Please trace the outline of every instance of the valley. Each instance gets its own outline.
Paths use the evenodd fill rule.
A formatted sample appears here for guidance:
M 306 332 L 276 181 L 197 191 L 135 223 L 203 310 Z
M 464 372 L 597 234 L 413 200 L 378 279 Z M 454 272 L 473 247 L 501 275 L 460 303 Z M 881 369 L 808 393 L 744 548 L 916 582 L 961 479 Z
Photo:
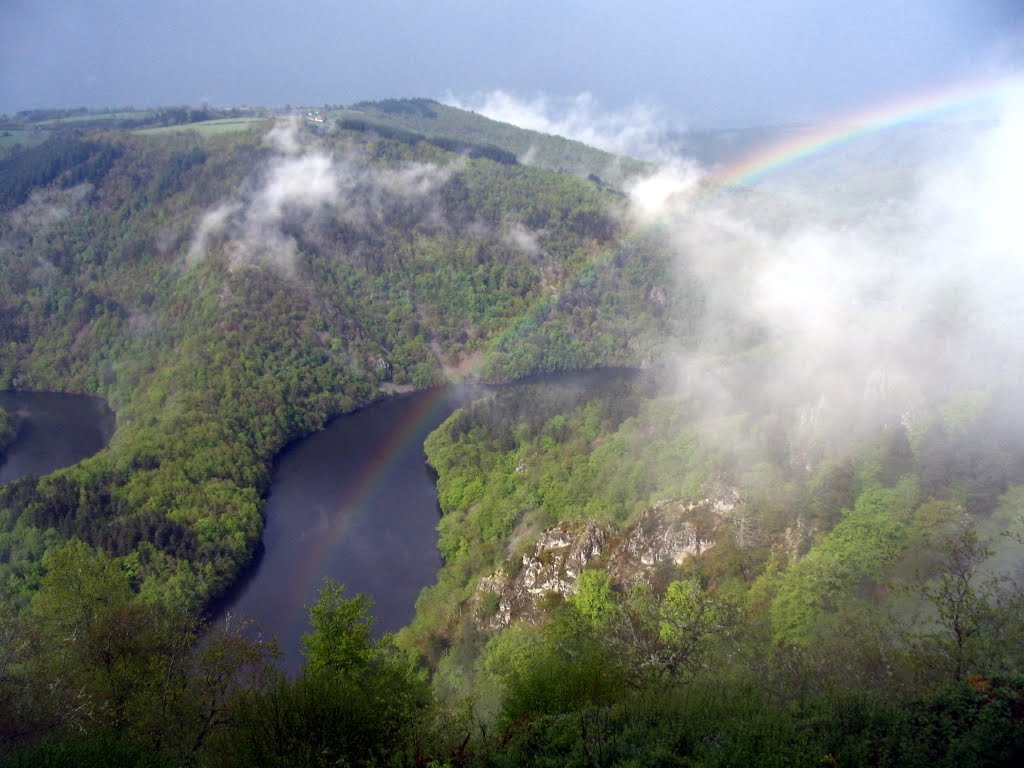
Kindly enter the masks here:
M 48 443 L 63 452 L 57 464 L 22 466 L 20 430 L 0 475 L 0 765 L 478 765 L 999 764 L 1022 754 L 1024 447 L 1013 274 L 997 205 L 983 216 L 951 189 L 997 201 L 1004 170 L 982 150 L 999 144 L 999 125 L 912 128 L 747 186 L 720 156 L 733 135 L 693 137 L 727 167 L 717 176 L 690 160 L 655 166 L 418 98 L 305 111 L 159 110 L 16 115 L 3 129 L 32 140 L 0 148 L 0 388 L 0 407 L 14 419 L 75 395 L 90 414 L 70 410 Z M 909 149 L 918 140 L 972 160 L 937 170 Z

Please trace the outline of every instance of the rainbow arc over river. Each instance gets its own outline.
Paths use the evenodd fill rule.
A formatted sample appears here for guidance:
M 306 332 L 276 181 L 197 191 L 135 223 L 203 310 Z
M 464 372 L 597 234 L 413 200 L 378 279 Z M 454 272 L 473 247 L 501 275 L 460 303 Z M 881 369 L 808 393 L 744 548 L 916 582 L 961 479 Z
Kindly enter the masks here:
M 998 78 L 960 84 L 933 90 L 876 106 L 815 128 L 810 128 L 782 141 L 769 144 L 739 161 L 716 170 L 698 199 L 706 199 L 725 189 L 753 184 L 793 164 L 864 137 L 906 124 L 941 118 L 962 119 L 971 115 L 970 110 L 978 110 L 977 115 L 991 117 L 994 113 L 984 111 L 1014 99 L 1024 106 L 1024 78 Z M 389 443 L 378 450 L 359 483 L 348 494 L 341 516 L 316 542 L 304 563 L 297 564 L 296 580 L 303 594 L 323 578 L 325 565 L 347 534 L 357 514 L 389 479 L 393 467 L 427 423 L 436 419 L 445 405 L 447 390 L 439 387 L 428 395 L 395 433 Z M 300 611 L 295 620 L 305 623 L 305 611 Z
M 878 105 L 817 127 L 810 128 L 784 140 L 770 144 L 734 163 L 717 170 L 713 176 L 715 189 L 751 185 L 795 163 L 865 137 L 904 125 L 936 119 L 962 117 L 977 109 L 978 116 L 986 116 L 985 111 L 1014 99 L 1024 102 L 1024 77 L 1001 77 L 957 84 L 928 91 Z
M 381 488 L 392 479 L 396 465 L 414 447 L 422 453 L 422 447 L 417 438 L 429 424 L 439 421 L 449 406 L 450 388 L 438 387 L 424 393 L 402 423 L 392 433 L 389 440 L 375 450 L 358 482 L 347 491 L 339 509 L 326 512 L 329 521 L 327 529 L 318 533 L 303 563 L 296 563 L 295 581 L 299 594 L 305 595 L 325 578 L 326 565 Z M 299 625 L 296 634 L 300 634 L 308 619 L 305 609 L 296 610 L 295 620 Z

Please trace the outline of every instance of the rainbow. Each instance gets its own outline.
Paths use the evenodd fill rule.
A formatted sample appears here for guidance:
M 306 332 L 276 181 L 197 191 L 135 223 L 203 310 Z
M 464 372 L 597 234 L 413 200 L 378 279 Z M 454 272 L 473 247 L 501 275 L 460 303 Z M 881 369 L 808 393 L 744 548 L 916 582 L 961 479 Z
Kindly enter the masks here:
M 790 165 L 861 138 L 903 125 L 950 115 L 970 109 L 991 107 L 1015 94 L 1019 99 L 1024 89 L 1024 81 L 1020 78 L 999 78 L 953 85 L 878 105 L 819 127 L 810 128 L 784 140 L 770 144 L 741 159 L 714 172 L 712 187 L 718 189 L 750 185 Z
M 306 552 L 304 561 L 299 565 L 295 579 L 296 589 L 291 593 L 305 596 L 314 592 L 327 574 L 325 564 L 333 556 L 355 522 L 359 521 L 360 513 L 389 480 L 398 461 L 413 444 L 419 442 L 416 438 L 428 424 L 439 420 L 446 406 L 451 387 L 443 386 L 427 391 L 401 425 L 393 431 L 388 441 L 377 447 L 358 483 L 351 486 L 339 504 L 340 509 L 328 514 L 331 519 L 327 530 L 317 534 L 311 549 Z M 305 606 L 297 605 L 294 618 L 295 624 L 292 636 L 297 637 L 305 632 L 308 626 L 308 612 Z
M 715 170 L 700 197 L 705 199 L 725 189 L 754 184 L 768 176 L 793 164 L 864 137 L 902 125 L 952 114 L 970 108 L 990 106 L 1015 93 L 1019 96 L 1024 90 L 1024 80 L 1008 78 L 955 85 L 883 104 L 816 128 L 810 128 L 784 140 L 766 146 L 734 163 Z M 335 552 L 366 505 L 389 479 L 396 463 L 428 423 L 435 421 L 444 407 L 449 388 L 441 387 L 434 390 L 419 403 L 416 410 L 399 429 L 395 430 L 389 442 L 378 449 L 360 482 L 353 486 L 341 504 L 343 511 L 317 540 L 297 573 L 295 594 L 309 595 L 324 577 L 325 563 Z M 308 617 L 305 607 L 296 607 L 294 637 L 306 630 Z

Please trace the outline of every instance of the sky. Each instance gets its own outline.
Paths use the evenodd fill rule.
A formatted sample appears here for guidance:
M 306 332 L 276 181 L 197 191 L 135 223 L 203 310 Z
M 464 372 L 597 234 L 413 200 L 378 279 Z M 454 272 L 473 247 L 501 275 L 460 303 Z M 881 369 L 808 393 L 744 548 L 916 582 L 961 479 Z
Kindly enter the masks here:
M 514 3 L 465 0 L 298 0 L 289 3 L 269 0 L 0 0 L 0 114 L 36 108 L 186 105 L 259 106 L 346 104 L 368 99 L 420 96 L 469 102 L 496 91 L 532 98 L 573 99 L 585 93 L 605 110 L 653 109 L 679 127 L 732 127 L 818 120 L 963 79 L 983 77 L 1024 67 L 1024 0 L 674 0 L 624 3 L 619 0 L 519 0 Z

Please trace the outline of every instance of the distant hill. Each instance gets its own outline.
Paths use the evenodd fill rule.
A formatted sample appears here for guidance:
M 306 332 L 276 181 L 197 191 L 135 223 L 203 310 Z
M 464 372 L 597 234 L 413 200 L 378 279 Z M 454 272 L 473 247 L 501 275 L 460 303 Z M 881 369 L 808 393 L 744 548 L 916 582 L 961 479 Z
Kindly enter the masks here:
M 414 99 L 391 99 L 373 102 L 362 102 L 328 113 L 345 126 L 360 122 L 385 129 L 403 129 L 431 138 L 437 138 L 494 147 L 511 153 L 522 163 L 553 171 L 567 173 L 585 177 L 593 175 L 611 184 L 617 184 L 630 175 L 643 171 L 650 165 L 634 159 L 618 156 L 566 138 L 523 129 L 487 118 L 477 113 L 445 105 L 433 100 L 418 98 Z
M 132 108 L 93 110 L 82 108 L 25 110 L 12 115 L 0 115 L 0 158 L 18 150 L 33 147 L 54 136 L 79 135 L 104 131 L 151 130 L 171 130 L 207 126 L 212 130 L 224 130 L 216 126 L 229 122 L 237 124 L 274 116 L 274 110 L 243 108 L 220 109 L 208 107 L 195 108 L 175 106 L 140 110 Z

